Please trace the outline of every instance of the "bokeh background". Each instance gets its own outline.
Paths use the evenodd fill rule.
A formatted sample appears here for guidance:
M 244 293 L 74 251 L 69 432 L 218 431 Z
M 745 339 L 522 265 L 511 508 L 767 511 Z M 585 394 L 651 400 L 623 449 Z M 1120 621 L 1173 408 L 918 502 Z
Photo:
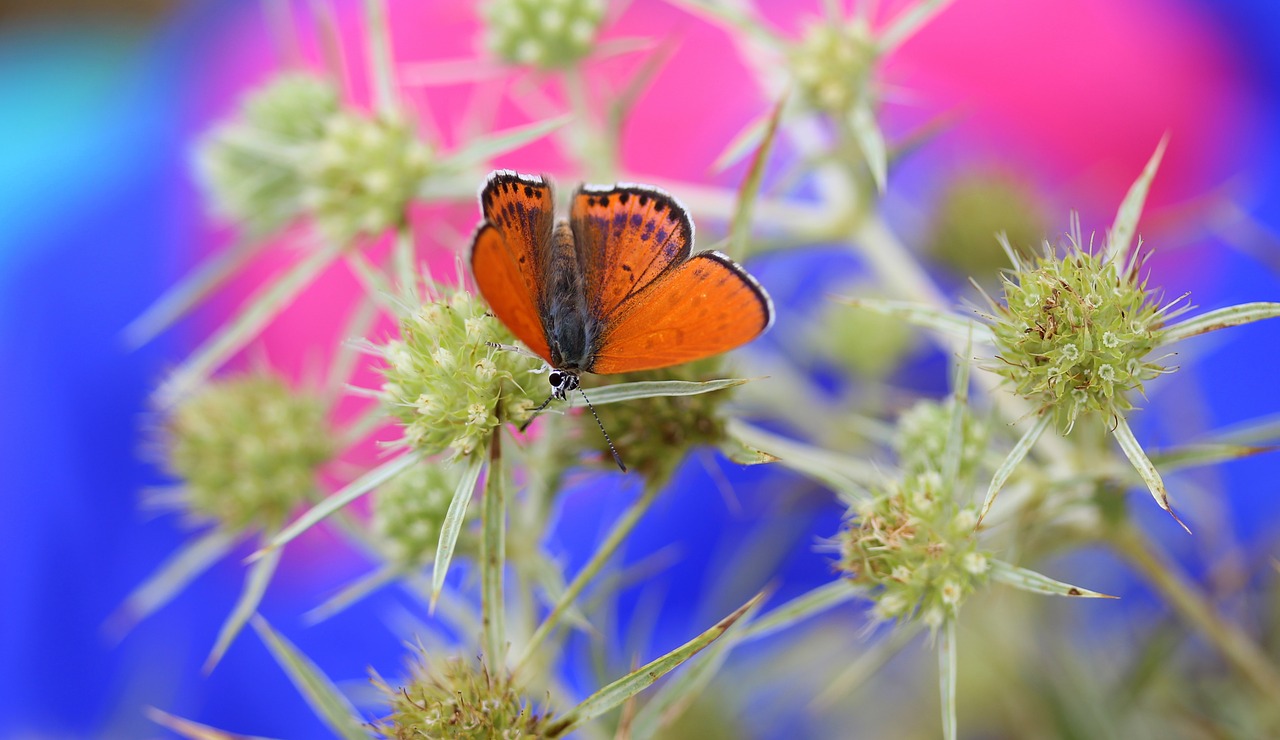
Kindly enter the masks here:
M 127 351 L 119 332 L 176 279 L 234 235 L 206 215 L 190 164 L 193 143 L 249 89 L 281 67 L 280 47 L 260 3 L 153 2 L 0 2 L 0 602 L 0 737 L 135 737 L 163 735 L 141 712 L 151 705 L 229 730 L 280 737 L 323 737 L 322 727 L 255 637 L 244 634 L 211 676 L 199 668 L 243 581 L 236 557 L 219 565 L 117 645 L 101 627 L 126 594 L 187 537 L 179 521 L 138 511 L 138 492 L 163 480 L 142 451 L 147 398 L 153 384 L 280 264 L 259 264 L 174 329 L 140 350 Z M 1109 224 L 1117 203 L 1164 132 L 1172 139 L 1140 231 L 1159 251 L 1151 263 L 1155 283 L 1206 308 L 1280 297 L 1280 8 L 1268 0 L 1083 0 L 1071 3 L 959 0 L 890 59 L 883 76 L 894 91 L 884 119 L 891 136 L 949 112 L 955 123 L 894 171 L 885 211 L 908 240 L 925 241 L 931 206 L 948 181 L 978 168 L 1013 172 L 1042 198 L 1055 233 L 1066 229 L 1068 210 L 1080 210 L 1086 232 Z M 677 645 L 755 583 L 726 583 L 728 573 L 775 539 L 755 538 L 762 516 L 800 545 L 776 556 L 780 599 L 829 579 L 828 556 L 813 551 L 814 538 L 834 533 L 841 511 L 822 491 L 796 492 L 795 480 L 771 471 L 729 472 L 743 510 L 728 506 L 703 465 L 691 463 L 627 548 L 632 560 L 672 546 L 678 557 L 655 579 L 663 609 L 644 630 L 657 650 Z M 708 174 L 725 142 L 768 105 L 723 30 L 661 1 L 634 0 L 604 35 L 670 38 L 677 49 L 637 108 L 625 138 L 623 164 L 637 171 L 732 186 L 739 173 Z M 406 652 L 390 624 L 411 605 L 390 589 L 319 626 L 304 629 L 297 616 L 369 567 L 333 540 L 320 535 L 290 549 L 261 611 L 336 679 L 360 683 L 370 667 L 394 677 Z M 1188 401 L 1140 416 L 1141 434 L 1163 440 L 1176 428 L 1213 429 L 1280 409 L 1280 328 L 1260 324 L 1199 346 L 1192 372 L 1160 397 Z M 1273 552 L 1280 514 L 1275 460 L 1256 458 L 1227 465 L 1216 474 L 1230 516 L 1212 526 L 1251 555 Z M 389 2 L 398 63 L 480 55 L 477 14 L 464 3 Z M 258 349 L 295 376 L 325 359 L 334 331 L 325 308 L 354 295 L 355 282 L 338 268 L 269 329 Z M 752 264 L 782 307 L 776 334 L 802 332 L 816 297 L 860 270 L 852 258 L 813 248 Z M 592 486 L 568 492 L 551 548 L 574 568 L 627 499 Z M 431 111 L 450 141 L 466 90 L 407 88 L 411 104 Z M 1056 571 L 1060 577 L 1088 574 L 1132 597 L 1127 608 L 1158 608 L 1119 576 L 1096 577 L 1106 558 Z M 821 8 L 815 3 L 762 3 L 766 16 L 789 34 Z M 905 383 L 941 394 L 943 360 L 926 353 L 904 371 Z M 496 164 L 535 171 L 560 166 L 555 151 L 534 147 Z M 360 49 L 359 3 L 334 3 L 345 41 Z M 753 723 L 761 737 L 780 733 L 794 719 L 775 713 Z M 619 605 L 624 616 L 653 598 L 633 593 Z M 363 78 L 353 73 L 348 86 L 357 101 L 366 99 Z M 1151 517 L 1151 530 L 1176 538 L 1166 521 Z M 508 110 L 502 122 L 517 123 L 529 112 Z

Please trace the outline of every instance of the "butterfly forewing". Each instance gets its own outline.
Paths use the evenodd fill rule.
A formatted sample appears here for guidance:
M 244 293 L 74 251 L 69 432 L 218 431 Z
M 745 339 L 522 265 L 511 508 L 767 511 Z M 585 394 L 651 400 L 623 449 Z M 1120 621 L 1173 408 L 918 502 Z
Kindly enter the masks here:
M 480 194 L 485 221 L 478 229 L 474 238 L 471 257 L 472 271 L 479 289 L 494 313 L 531 351 L 550 362 L 550 352 L 540 318 L 539 297 L 543 281 L 542 271 L 554 224 L 554 210 L 550 186 L 540 178 L 520 175 L 506 170 L 493 173 Z
M 577 247 L 579 268 L 582 274 L 587 310 L 603 324 L 607 325 L 626 303 L 688 257 L 693 238 L 693 227 L 686 211 L 673 197 L 657 189 L 641 186 L 620 184 L 612 187 L 584 186 L 576 190 L 570 210 L 570 222 Z
M 767 294 L 755 280 L 728 257 L 717 252 L 702 252 L 673 268 L 645 291 L 643 300 L 633 301 L 622 309 L 612 324 L 604 326 L 598 343 L 591 372 L 609 374 L 660 368 L 700 359 L 732 349 L 754 339 L 771 325 L 773 318 L 772 304 Z

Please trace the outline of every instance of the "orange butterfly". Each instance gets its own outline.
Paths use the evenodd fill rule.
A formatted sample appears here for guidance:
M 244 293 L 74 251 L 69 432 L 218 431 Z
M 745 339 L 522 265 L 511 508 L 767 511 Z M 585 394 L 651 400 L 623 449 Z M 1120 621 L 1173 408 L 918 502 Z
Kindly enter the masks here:
M 551 398 L 560 399 L 579 387 L 580 372 L 610 374 L 660 368 L 715 355 L 751 341 L 772 326 L 774 314 L 771 298 L 754 278 L 722 252 L 706 251 L 690 256 L 694 227 L 685 208 L 672 196 L 656 188 L 623 183 L 612 186 L 583 185 L 573 193 L 569 218 L 556 220 L 551 186 L 545 178 L 501 170 L 491 173 L 479 196 L 484 219 L 474 236 L 470 263 L 477 285 L 496 316 L 533 352 L 550 364 Z

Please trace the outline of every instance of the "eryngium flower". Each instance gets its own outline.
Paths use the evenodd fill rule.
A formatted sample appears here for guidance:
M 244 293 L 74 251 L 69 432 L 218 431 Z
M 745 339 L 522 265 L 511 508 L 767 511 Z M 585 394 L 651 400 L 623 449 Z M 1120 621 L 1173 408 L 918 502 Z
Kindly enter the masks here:
M 487 47 L 494 55 L 511 64 L 529 65 L 544 69 L 564 68 L 572 66 L 590 53 L 604 15 L 605 4 L 603 0 L 489 0 L 480 7 L 485 23 L 485 39 Z
M 546 396 L 547 382 L 536 374 L 544 363 L 520 353 L 492 347 L 491 343 L 510 344 L 515 340 L 497 318 L 489 314 L 482 300 L 460 290 L 450 298 L 429 301 L 400 322 L 401 338 L 389 342 L 379 349 L 386 362 L 382 395 L 390 410 L 403 423 L 405 443 L 429 456 L 449 449 L 452 459 L 468 455 L 482 447 L 497 427 L 504 422 L 522 423 L 537 404 L 534 395 Z
M 424 660 L 414 665 L 411 683 L 396 690 L 377 678 L 373 681 L 388 698 L 392 713 L 378 722 L 374 728 L 383 737 L 404 740 L 423 738 L 457 738 L 469 740 L 490 740 L 494 738 L 517 740 L 539 738 L 549 718 L 549 714 L 539 714 L 535 707 L 522 698 L 507 675 L 495 676 L 483 665 L 467 659 L 457 658 L 433 662 Z
M 281 378 L 264 374 L 255 374 L 211 382 L 175 408 L 165 425 L 167 469 L 183 481 L 184 502 L 188 512 L 200 519 L 211 519 L 230 530 L 276 526 L 314 490 L 316 470 L 332 456 L 332 443 L 323 405 L 319 400 L 289 388 Z
M 421 462 L 378 488 L 373 497 L 372 510 L 372 524 L 377 541 L 388 549 L 390 557 L 399 565 L 414 566 L 427 562 L 434 556 L 444 520 L 460 478 L 460 467 Z M 462 538 L 468 537 L 464 530 Z
M 856 21 L 824 21 L 812 23 L 806 30 L 800 41 L 792 45 L 788 52 L 788 61 L 791 73 L 802 99 L 813 108 L 832 114 L 846 113 L 863 96 L 876 54 L 874 42 L 865 24 Z
M 903 470 L 913 474 L 938 469 L 946 454 L 954 406 L 954 399 L 941 403 L 930 400 L 922 400 L 900 415 L 893 444 Z M 967 479 L 980 463 L 986 447 L 987 437 L 986 425 L 966 409 L 962 417 L 962 443 L 958 477 L 962 480 Z

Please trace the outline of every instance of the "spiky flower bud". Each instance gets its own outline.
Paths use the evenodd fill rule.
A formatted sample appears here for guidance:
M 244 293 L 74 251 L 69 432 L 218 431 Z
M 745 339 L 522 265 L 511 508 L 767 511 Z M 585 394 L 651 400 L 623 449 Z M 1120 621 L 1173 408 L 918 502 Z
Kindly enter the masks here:
M 372 504 L 372 525 L 376 538 L 388 548 L 390 557 L 399 565 L 413 567 L 430 561 L 435 554 L 443 522 L 460 479 L 460 469 L 456 466 L 437 464 L 419 464 L 399 475 L 375 491 Z M 457 552 L 467 551 L 469 545 L 469 534 L 465 529 L 460 535 Z
M 301 212 L 303 185 L 300 171 L 309 147 L 322 138 L 327 120 L 339 110 L 339 92 L 327 81 L 307 74 L 291 73 L 281 75 L 248 95 L 242 104 L 239 117 L 215 128 L 202 142 L 197 153 L 197 168 L 212 203 L 212 209 L 220 216 L 242 224 L 252 233 L 266 234 L 285 226 Z
M 851 22 L 816 21 L 810 24 L 799 41 L 791 46 L 788 52 L 788 64 L 797 88 L 803 100 L 814 109 L 834 114 L 846 113 L 864 95 L 866 86 L 876 55 L 874 42 L 865 23 L 856 20 Z
M 998 271 L 1009 266 L 1008 259 L 994 235 L 1003 232 L 1008 242 L 1019 255 L 1030 255 L 1043 240 L 1047 230 L 1043 207 L 1036 199 L 1034 188 L 1009 174 L 996 172 L 971 172 L 948 184 L 935 206 L 926 249 L 940 261 L 964 276 L 973 278 L 984 285 L 994 285 L 994 278 Z
M 705 445 L 717 445 L 725 439 L 725 420 L 720 410 L 730 396 L 725 390 L 687 396 L 655 396 L 597 407 L 601 423 L 610 435 L 628 467 L 653 480 L 662 480 L 678 466 L 690 448 Z M 610 383 L 677 380 L 698 382 L 727 377 L 722 357 L 717 356 L 669 368 L 610 376 Z M 579 430 L 585 440 L 599 451 L 602 460 L 611 465 L 612 457 L 595 420 L 589 413 L 579 415 Z
M 230 530 L 277 525 L 314 490 L 316 469 L 331 457 L 332 447 L 323 404 L 317 399 L 289 388 L 282 379 L 264 373 L 212 382 L 173 410 L 165 425 L 166 468 L 182 480 L 186 510 L 199 519 L 211 519 Z
M 485 23 L 485 41 L 488 49 L 497 57 L 512 64 L 533 66 L 543 70 L 570 67 L 590 53 L 604 16 L 605 0 L 489 0 L 480 7 Z
M 873 498 L 854 507 L 849 520 L 838 536 L 841 557 L 837 567 L 855 584 L 868 588 L 875 603 L 873 613 L 880 620 L 923 618 L 931 628 L 936 628 L 946 616 L 954 616 L 963 600 L 986 580 L 989 569 L 989 555 L 979 549 L 974 530 L 978 515 L 972 507 L 956 507 L 949 499 L 948 486 L 935 471 L 907 474 L 901 483 L 893 483 Z
M 519 353 L 492 347 L 490 343 L 510 344 L 515 340 L 498 319 L 489 315 L 482 300 L 460 290 L 450 296 L 430 301 L 400 321 L 401 337 L 380 348 L 385 360 L 383 398 L 389 409 L 403 423 L 405 443 L 429 456 L 449 449 L 452 459 L 470 454 L 483 445 L 500 423 L 524 421 L 538 403 L 533 396 L 546 394 L 546 382 L 535 374 L 543 363 Z
M 522 698 L 508 675 L 494 676 L 484 664 L 461 658 L 430 662 L 424 656 L 413 668 L 411 681 L 397 690 L 376 677 L 373 682 L 386 695 L 392 712 L 376 724 L 375 729 L 381 737 L 403 740 L 414 738 L 458 738 L 466 740 L 489 740 L 493 738 L 520 740 L 542 737 L 542 731 L 550 717 Z
M 1134 269 L 1117 269 L 1099 256 L 1081 250 L 1078 236 L 1073 236 L 1070 247 L 1061 259 L 1050 250 L 1044 256 L 1022 264 L 1004 279 L 1004 305 L 997 305 L 992 322 L 999 361 L 989 368 L 1006 378 L 1020 396 L 1054 412 L 1059 425 L 1068 432 L 1082 413 L 1095 410 L 1110 416 L 1133 408 L 1126 393 L 1142 389 L 1143 382 L 1167 371 L 1146 357 L 1158 344 L 1157 332 L 1165 318 Z
M 900 415 L 897 424 L 894 445 L 903 471 L 915 473 L 938 469 L 940 461 L 945 457 L 951 428 L 954 401 L 949 399 L 942 403 L 930 400 L 922 400 Z M 961 479 L 966 479 L 977 467 L 986 448 L 987 436 L 986 426 L 966 409 L 961 422 L 961 459 L 958 473 Z
M 431 149 L 417 138 L 412 126 L 406 121 L 394 118 L 365 116 L 352 111 L 341 111 L 324 122 L 323 136 L 304 163 L 303 174 L 305 182 L 304 202 L 321 232 L 336 243 L 346 243 L 359 234 L 376 235 L 401 223 L 405 218 L 405 209 L 424 178 L 429 174 L 435 158 Z

